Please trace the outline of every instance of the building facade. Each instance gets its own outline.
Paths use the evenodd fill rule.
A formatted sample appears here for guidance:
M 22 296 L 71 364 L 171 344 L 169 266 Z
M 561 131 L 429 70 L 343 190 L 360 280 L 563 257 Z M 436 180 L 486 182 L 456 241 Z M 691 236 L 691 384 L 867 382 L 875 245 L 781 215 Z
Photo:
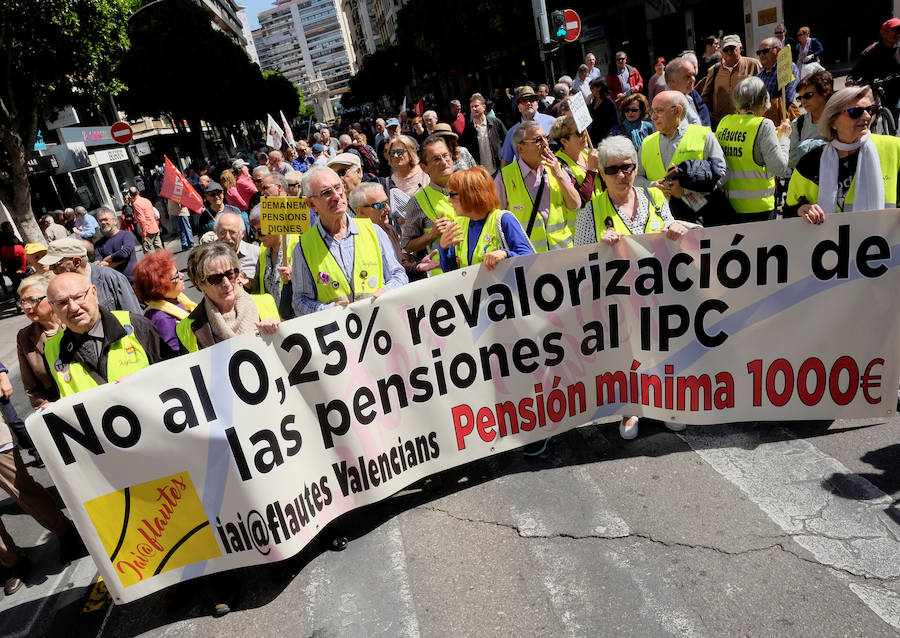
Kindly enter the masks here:
M 381 34 L 376 27 L 376 21 L 375 6 L 373 0 L 342 0 L 341 7 L 347 26 L 356 60 L 357 66 L 361 66 L 363 58 L 381 48 L 382 44 Z
M 311 84 L 319 75 L 324 80 L 331 98 L 338 97 L 346 91 L 350 77 L 357 69 L 355 54 L 344 15 L 337 4 L 339 0 L 277 0 L 275 7 L 259 14 L 260 28 L 252 32 L 261 68 L 280 72 L 293 83 L 300 86 L 306 96 L 311 94 Z
M 406 4 L 407 0 L 371 0 L 373 6 L 375 31 L 379 36 L 384 46 L 389 46 L 397 43 L 397 16 L 400 9 Z

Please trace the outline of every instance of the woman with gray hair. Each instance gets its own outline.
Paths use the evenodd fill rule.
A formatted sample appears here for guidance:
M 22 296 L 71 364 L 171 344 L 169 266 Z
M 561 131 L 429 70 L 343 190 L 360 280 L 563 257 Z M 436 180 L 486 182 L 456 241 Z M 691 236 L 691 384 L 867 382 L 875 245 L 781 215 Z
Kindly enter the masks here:
M 769 105 L 769 95 L 764 83 L 759 77 L 751 77 L 740 81 L 733 91 L 733 100 L 738 113 L 726 115 L 720 122 L 715 134 L 725 156 L 727 170 L 724 190 L 734 211 L 730 223 L 739 223 L 774 219 L 776 215 L 775 177 L 790 177 L 789 156 L 791 125 L 787 119 L 776 129 L 773 121 L 762 117 Z
M 677 221 L 670 214 L 668 201 L 658 188 L 634 188 L 638 155 L 631 141 L 621 136 L 613 136 L 602 141 L 597 150 L 601 176 L 606 188 L 593 207 L 580 210 L 576 219 L 575 245 L 589 245 L 601 241 L 611 245 L 630 235 L 664 232 L 669 240 L 678 240 L 694 225 L 687 222 Z M 619 426 L 620 435 L 628 441 L 638 435 L 638 416 L 628 416 Z M 667 422 L 665 426 L 674 431 L 684 430 L 685 425 Z
M 801 158 L 790 180 L 784 216 L 799 216 L 811 224 L 823 224 L 826 214 L 839 212 L 879 210 L 895 207 L 897 203 L 900 166 L 900 138 L 871 134 L 868 127 L 877 108 L 870 87 L 847 87 L 833 94 L 826 104 L 817 124 L 826 144 L 809 152 Z
M 266 334 L 274 333 L 281 320 L 274 300 L 269 294 L 251 295 L 244 292 L 243 287 L 235 283 L 241 272 L 240 259 L 231 247 L 221 242 L 216 241 L 198 246 L 189 254 L 187 266 L 188 275 L 194 284 L 204 295 L 203 299 L 175 328 L 184 351 L 193 352 L 239 335 L 257 330 Z

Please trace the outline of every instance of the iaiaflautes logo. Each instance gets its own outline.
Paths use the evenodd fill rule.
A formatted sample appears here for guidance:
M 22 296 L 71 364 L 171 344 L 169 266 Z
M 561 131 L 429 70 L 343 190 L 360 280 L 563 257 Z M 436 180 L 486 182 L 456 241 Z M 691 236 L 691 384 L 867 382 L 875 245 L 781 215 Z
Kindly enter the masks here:
M 199 497 L 187 471 L 125 488 L 85 502 L 85 507 L 123 586 L 126 587 L 168 570 L 220 556 L 220 550 Z

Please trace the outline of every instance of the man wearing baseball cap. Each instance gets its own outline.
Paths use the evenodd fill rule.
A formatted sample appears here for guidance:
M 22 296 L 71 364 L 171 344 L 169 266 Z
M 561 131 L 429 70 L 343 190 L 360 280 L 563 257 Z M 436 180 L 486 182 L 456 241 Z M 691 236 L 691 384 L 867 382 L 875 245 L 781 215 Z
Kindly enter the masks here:
M 256 193 L 257 189 L 250 175 L 250 171 L 248 163 L 243 158 L 238 158 L 233 161 L 231 166 L 236 178 L 236 187 L 241 199 L 249 202 L 252 195 Z
M 512 163 L 518 156 L 513 139 L 515 131 L 523 121 L 537 121 L 542 127 L 545 132 L 550 130 L 555 121 L 554 117 L 539 113 L 538 108 L 539 97 L 531 86 L 525 85 L 516 90 L 516 103 L 521 116 L 521 122 L 514 124 L 508 131 L 501 150 L 501 167 Z
M 46 255 L 39 260 L 40 264 L 48 266 L 57 276 L 70 271 L 84 276 L 96 289 L 96 295 L 100 306 L 108 311 L 121 310 L 142 314 L 141 309 L 132 287 L 127 277 L 113 268 L 89 263 L 85 246 L 77 238 L 64 238 L 49 243 Z
M 896 118 L 900 109 L 897 108 L 900 97 L 900 79 L 895 76 L 900 73 L 900 62 L 896 59 L 898 43 L 900 45 L 900 19 L 892 17 L 881 25 L 879 39 L 864 50 L 849 76 L 847 84 L 865 85 L 877 80 L 882 80 L 894 76 L 891 80 L 883 84 L 884 92 L 882 103 L 892 111 Z
M 758 59 L 742 56 L 742 45 L 739 35 L 727 35 L 721 39 L 722 61 L 711 67 L 703 81 L 701 96 L 709 108 L 713 131 L 716 127 L 720 119 L 726 115 L 736 113 L 732 96 L 734 89 L 740 81 L 748 77 L 756 76 L 762 69 L 762 64 Z
M 329 159 L 327 163 L 328 167 L 335 171 L 341 180 L 348 198 L 349 199 L 351 193 L 364 179 L 360 157 L 352 153 L 340 153 L 334 157 Z

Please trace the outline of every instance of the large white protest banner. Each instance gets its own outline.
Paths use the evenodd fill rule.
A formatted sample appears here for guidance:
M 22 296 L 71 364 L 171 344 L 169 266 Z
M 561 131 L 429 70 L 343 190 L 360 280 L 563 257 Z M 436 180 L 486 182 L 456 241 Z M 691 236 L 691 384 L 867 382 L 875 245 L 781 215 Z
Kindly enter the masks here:
M 29 418 L 28 428 L 116 603 L 130 601 L 182 580 L 247 565 L 277 561 L 297 553 L 334 517 L 388 496 L 428 475 L 614 415 L 632 414 L 696 424 L 733 421 L 888 416 L 895 409 L 900 349 L 898 322 L 900 211 L 831 215 L 821 227 L 794 220 L 694 230 L 675 243 L 658 234 L 503 261 L 493 272 L 474 267 L 412 284 L 372 300 L 285 322 L 274 336 L 247 335 L 141 371 L 125 381 L 78 393 Z

